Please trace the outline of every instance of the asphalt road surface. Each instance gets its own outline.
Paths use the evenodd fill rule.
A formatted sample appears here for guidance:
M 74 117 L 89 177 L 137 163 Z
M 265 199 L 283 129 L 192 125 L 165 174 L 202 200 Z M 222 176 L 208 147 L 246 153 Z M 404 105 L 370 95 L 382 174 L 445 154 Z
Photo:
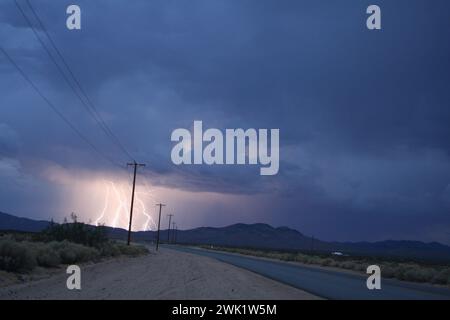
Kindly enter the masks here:
M 430 285 L 410 283 L 391 279 L 381 279 L 381 290 L 371 290 L 367 289 L 366 284 L 367 277 L 361 275 L 350 273 L 324 269 L 319 267 L 307 266 L 244 256 L 216 251 L 206 250 L 198 248 L 175 246 L 166 246 L 164 247 L 209 257 L 259 274 L 272 279 L 306 291 L 317 296 L 328 299 L 381 299 L 412 300 L 416 299 L 435 300 L 450 300 L 450 289 Z

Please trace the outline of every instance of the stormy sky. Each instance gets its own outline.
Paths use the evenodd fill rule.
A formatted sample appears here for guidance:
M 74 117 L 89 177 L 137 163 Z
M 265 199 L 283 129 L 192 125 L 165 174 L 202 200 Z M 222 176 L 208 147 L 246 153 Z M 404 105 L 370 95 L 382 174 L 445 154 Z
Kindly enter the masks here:
M 369 31 L 366 27 L 368 1 L 180 0 L 107 0 L 29 0 L 76 77 L 109 127 L 135 159 L 148 165 L 139 171 L 137 189 L 140 193 L 133 229 L 153 228 L 157 202 L 166 202 L 165 213 L 173 213 L 180 228 L 259 222 L 291 227 L 321 239 L 345 241 L 399 239 L 450 242 L 450 4 L 446 1 L 376 1 L 382 12 L 382 30 Z M 131 159 L 99 128 L 59 72 L 12 0 L 1 0 L 0 5 L 0 44 L 49 100 L 100 152 L 95 151 L 84 141 L 48 106 L 4 56 L 0 53 L 0 211 L 33 218 L 61 220 L 74 211 L 84 220 L 125 227 L 129 201 L 131 170 L 124 165 Z M 177 128 L 192 128 L 194 120 L 202 120 L 205 128 L 280 128 L 280 172 L 274 176 L 259 176 L 259 166 L 175 166 L 170 159 L 172 131 Z M 66 29 L 66 9 L 71 3 L 81 6 L 82 30 Z M 17 0 L 49 48 L 50 43 L 24 0 Z

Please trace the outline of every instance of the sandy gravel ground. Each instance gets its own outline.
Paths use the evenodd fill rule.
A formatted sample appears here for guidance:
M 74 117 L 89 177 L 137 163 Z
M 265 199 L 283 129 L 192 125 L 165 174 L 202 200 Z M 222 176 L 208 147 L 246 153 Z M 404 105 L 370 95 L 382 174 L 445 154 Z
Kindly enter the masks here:
M 81 266 L 81 281 L 82 289 L 71 291 L 66 288 L 66 282 L 67 276 L 64 270 L 50 278 L 32 282 L 0 288 L 0 299 L 317 299 L 313 295 L 242 269 L 205 257 L 184 253 L 162 248 L 159 252 L 136 258 L 121 258 L 91 265 Z

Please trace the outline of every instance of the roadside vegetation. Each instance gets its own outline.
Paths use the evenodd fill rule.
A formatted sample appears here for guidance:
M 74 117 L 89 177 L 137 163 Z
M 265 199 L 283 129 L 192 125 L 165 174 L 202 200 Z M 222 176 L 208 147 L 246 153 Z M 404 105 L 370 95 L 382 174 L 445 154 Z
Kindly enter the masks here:
M 338 256 L 323 254 L 312 254 L 296 252 L 286 252 L 266 250 L 249 249 L 239 248 L 203 246 L 206 249 L 222 251 L 247 255 L 288 261 L 327 267 L 333 267 L 365 273 L 369 265 L 376 265 L 380 266 L 382 277 L 387 278 L 393 278 L 401 280 L 417 282 L 423 282 L 450 286 L 450 265 L 434 264 L 421 262 L 407 261 L 394 261 L 364 257 Z
M 0 233 L 0 270 L 11 272 L 24 273 L 30 272 L 36 267 L 52 268 L 64 265 L 87 262 L 91 261 L 95 262 L 105 258 L 123 255 L 130 256 L 136 256 L 148 253 L 148 250 L 144 246 L 136 245 L 127 246 L 125 243 L 109 240 L 105 229 L 102 225 L 97 227 L 78 222 L 76 216 L 72 215 L 72 222 L 68 223 L 58 224 L 51 223 L 49 227 L 40 233 Z

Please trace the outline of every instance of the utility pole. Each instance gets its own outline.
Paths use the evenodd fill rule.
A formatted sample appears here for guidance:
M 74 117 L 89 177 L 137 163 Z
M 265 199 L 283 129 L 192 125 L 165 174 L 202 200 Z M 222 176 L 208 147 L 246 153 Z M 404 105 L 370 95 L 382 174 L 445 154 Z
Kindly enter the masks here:
M 157 238 L 156 247 L 156 251 L 158 251 L 159 245 L 160 233 L 160 229 L 161 213 L 162 207 L 166 205 L 165 204 L 159 203 L 160 204 L 156 204 L 156 206 L 159 206 L 159 216 L 158 223 Z
M 171 219 L 173 215 L 174 214 L 168 214 L 169 219 L 168 230 L 167 242 L 170 243 L 170 233 Z
M 146 165 L 144 164 L 139 164 L 135 161 L 132 163 L 127 163 L 127 166 L 134 166 L 134 172 L 133 183 L 131 201 L 130 216 L 128 234 L 128 238 L 127 243 L 128 247 L 130 245 L 131 235 L 132 219 L 133 211 L 134 199 L 135 189 L 136 175 L 137 171 L 137 167 L 142 167 Z
M 311 253 L 315 252 L 314 251 L 314 236 L 312 236 L 311 239 Z

